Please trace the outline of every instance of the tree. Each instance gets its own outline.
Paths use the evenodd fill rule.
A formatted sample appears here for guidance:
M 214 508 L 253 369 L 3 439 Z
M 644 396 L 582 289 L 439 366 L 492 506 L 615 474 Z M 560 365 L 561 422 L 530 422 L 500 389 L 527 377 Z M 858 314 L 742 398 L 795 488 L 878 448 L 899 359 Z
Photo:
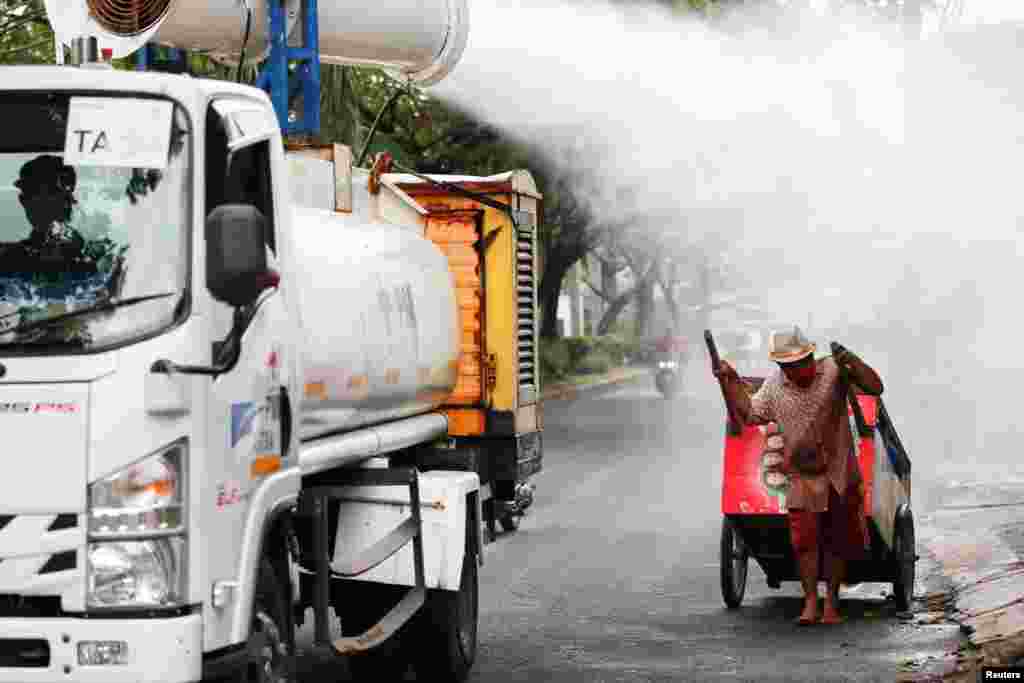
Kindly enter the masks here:
M 54 61 L 54 38 L 41 0 L 0 0 L 0 64 L 50 63 Z
M 563 282 L 566 275 L 572 267 L 599 243 L 598 231 L 594 229 L 594 218 L 588 206 L 580 200 L 575 184 L 574 174 L 570 171 L 564 171 L 549 178 L 544 189 L 546 219 L 540 233 L 543 256 L 543 267 L 538 295 L 541 312 L 540 337 L 549 339 L 557 336 L 557 310 Z
M 620 316 L 631 303 L 637 302 L 637 315 L 635 330 L 637 336 L 643 336 L 653 308 L 653 293 L 660 269 L 659 259 L 619 243 L 620 232 L 610 230 L 606 237 L 609 243 L 594 250 L 602 266 L 602 275 L 610 271 L 612 278 L 605 277 L 599 286 L 588 278 L 585 283 L 600 297 L 605 301 L 607 307 L 600 320 L 595 331 L 598 336 L 606 335 L 610 332 Z M 619 292 L 617 288 L 617 275 L 624 272 L 630 275 L 630 285 L 625 291 Z

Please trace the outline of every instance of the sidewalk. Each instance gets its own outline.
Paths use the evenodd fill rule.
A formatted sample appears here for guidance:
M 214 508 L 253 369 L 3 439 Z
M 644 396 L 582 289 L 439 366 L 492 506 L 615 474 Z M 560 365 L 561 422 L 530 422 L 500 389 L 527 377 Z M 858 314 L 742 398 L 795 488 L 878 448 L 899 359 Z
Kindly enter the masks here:
M 900 678 L 905 681 L 939 680 L 959 683 L 976 682 L 981 664 L 1003 666 L 1015 663 L 1024 656 L 1024 493 L 1024 479 L 1006 479 L 996 482 L 950 483 L 939 494 L 935 511 L 916 520 L 918 552 L 921 556 L 918 566 L 919 592 L 915 597 L 919 605 L 918 624 L 944 618 L 959 624 L 967 642 L 958 652 L 951 653 L 944 659 L 914 667 Z
M 581 393 L 611 385 L 620 384 L 647 375 L 651 375 L 651 369 L 647 367 L 623 367 L 614 368 L 607 373 L 590 375 L 580 375 L 571 377 L 566 381 L 546 385 L 542 391 L 543 400 L 570 400 L 575 398 Z

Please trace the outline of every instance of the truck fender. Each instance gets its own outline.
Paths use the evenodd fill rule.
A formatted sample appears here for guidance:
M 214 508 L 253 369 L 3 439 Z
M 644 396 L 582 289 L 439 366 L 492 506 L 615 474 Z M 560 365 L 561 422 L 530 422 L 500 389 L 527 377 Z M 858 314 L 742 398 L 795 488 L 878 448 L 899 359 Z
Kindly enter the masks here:
M 238 576 L 239 580 L 238 598 L 235 602 L 231 642 L 236 643 L 244 642 L 249 638 L 250 614 L 254 601 L 259 563 L 263 552 L 271 541 L 270 534 L 281 517 L 289 514 L 296 504 L 301 481 L 301 474 L 296 466 L 269 476 L 253 493 L 244 527 Z M 291 585 L 291 575 L 287 573 L 279 578 Z M 286 599 L 289 605 L 293 599 L 290 594 Z M 285 546 L 280 551 L 287 553 Z

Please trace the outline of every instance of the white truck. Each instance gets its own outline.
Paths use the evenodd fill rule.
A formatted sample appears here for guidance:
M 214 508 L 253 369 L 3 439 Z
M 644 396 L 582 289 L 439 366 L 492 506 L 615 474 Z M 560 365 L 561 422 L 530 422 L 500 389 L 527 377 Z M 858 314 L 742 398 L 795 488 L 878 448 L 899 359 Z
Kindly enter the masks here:
M 532 367 L 536 336 L 535 229 L 542 199 L 525 171 L 486 178 L 405 176 L 353 168 L 342 147 L 287 145 L 270 99 L 262 90 L 229 82 L 112 69 L 104 60 L 202 23 L 211 37 L 228 12 L 206 12 L 191 0 L 145 15 L 151 23 L 119 28 L 100 0 L 83 3 L 47 3 L 60 40 L 83 36 L 73 66 L 0 67 L 0 308 L 0 430 L 10 467 L 0 479 L 0 682 L 294 680 L 295 633 L 312 606 L 316 643 L 346 657 L 356 678 L 392 680 L 411 664 L 421 680 L 462 681 L 476 657 L 477 583 L 485 523 L 511 526 L 529 500 L 529 479 L 541 463 L 539 384 Z M 381 64 L 436 80 L 452 68 L 465 42 L 465 2 L 390 0 L 354 9 L 352 53 L 324 21 L 339 61 Z M 341 637 L 330 634 L 334 617 L 340 619 Z

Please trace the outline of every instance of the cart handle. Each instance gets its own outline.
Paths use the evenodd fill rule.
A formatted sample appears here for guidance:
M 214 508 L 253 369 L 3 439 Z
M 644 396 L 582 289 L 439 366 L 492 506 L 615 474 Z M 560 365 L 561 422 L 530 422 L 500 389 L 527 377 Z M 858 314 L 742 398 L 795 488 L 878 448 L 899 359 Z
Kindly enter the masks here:
M 728 434 L 735 436 L 742 434 L 741 422 L 737 417 L 733 405 L 729 400 L 724 381 L 719 375 L 719 370 L 721 362 L 719 354 L 711 331 L 706 329 L 704 332 L 704 336 L 711 360 L 713 374 L 718 380 L 721 389 L 728 414 Z
M 840 372 L 847 386 L 847 398 L 853 413 L 860 437 L 866 437 L 872 435 L 872 429 L 867 423 L 860 405 L 855 393 L 852 385 L 844 368 L 840 367 Z M 839 343 L 832 341 L 830 347 L 834 358 L 843 348 Z

